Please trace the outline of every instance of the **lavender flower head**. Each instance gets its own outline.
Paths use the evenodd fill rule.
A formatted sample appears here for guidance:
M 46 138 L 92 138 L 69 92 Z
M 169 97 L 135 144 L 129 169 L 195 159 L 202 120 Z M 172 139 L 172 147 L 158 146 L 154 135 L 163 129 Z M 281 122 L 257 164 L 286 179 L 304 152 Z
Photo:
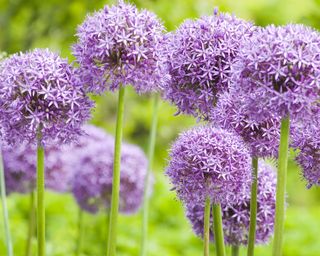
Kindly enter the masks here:
M 8 194 L 16 192 L 19 193 L 28 193 L 35 189 L 36 181 L 36 165 L 37 161 L 36 156 L 36 146 L 32 144 L 31 145 L 25 144 L 18 145 L 14 147 L 4 147 L 2 150 L 3 154 L 4 170 L 6 185 L 6 190 Z M 56 192 L 60 192 L 60 193 L 69 191 L 71 187 L 71 181 L 74 174 L 72 169 L 68 169 L 66 163 L 68 160 L 59 148 L 54 146 L 50 146 L 45 148 L 45 155 L 46 159 L 45 163 L 46 187 Z
M 290 25 L 279 27 L 271 25 L 267 27 L 259 29 L 250 40 L 243 41 L 236 61 L 232 68 L 233 74 L 233 87 L 247 95 L 246 103 L 251 110 L 251 114 L 255 120 L 265 119 L 271 115 L 277 115 L 283 117 L 290 115 L 293 119 L 302 117 L 309 114 L 314 103 L 319 100 L 320 90 L 320 37 L 319 33 L 303 25 Z
M 135 6 L 119 1 L 118 5 L 106 6 L 101 10 L 87 17 L 83 24 L 79 26 L 77 31 L 78 41 L 73 47 L 73 53 L 79 63 L 82 76 L 81 79 L 89 91 L 99 93 L 105 90 L 116 90 L 122 85 L 126 85 L 131 84 L 138 93 L 143 93 L 158 90 L 166 83 L 169 78 L 164 63 L 164 55 L 162 50 L 164 27 L 159 19 L 152 13 L 146 10 L 139 11 Z
M 192 129 L 181 134 L 171 148 L 170 157 L 171 158 L 166 172 L 179 198 L 184 201 L 198 202 L 204 205 L 205 197 L 209 195 L 212 203 L 232 202 L 248 191 L 251 183 L 251 158 L 248 149 L 240 137 L 235 134 L 219 128 L 215 128 L 211 126 L 201 126 Z
M 101 208 L 109 208 L 111 203 L 113 164 L 113 157 L 114 151 L 113 147 L 114 141 L 113 137 L 105 133 L 100 129 L 90 126 L 86 126 L 85 130 L 88 135 L 81 138 L 81 145 L 78 149 L 74 149 L 69 153 L 73 155 L 71 162 L 72 166 L 76 173 L 73 185 L 73 193 L 80 207 L 88 212 L 95 213 Z M 121 160 L 120 195 L 120 212 L 128 214 L 136 212 L 142 204 L 144 189 L 144 182 L 147 171 L 147 160 L 142 150 L 136 146 L 124 143 L 122 147 Z M 101 139 L 97 140 L 98 136 Z
M 292 145 L 295 149 L 299 149 L 300 151 L 296 158 L 297 163 L 299 164 L 302 170 L 302 174 L 304 178 L 307 182 L 307 187 L 310 188 L 314 185 L 316 186 L 320 186 L 320 129 L 319 131 L 320 123 L 320 109 L 314 115 L 312 119 L 304 120 L 301 122 L 293 122 L 292 125 L 293 134 Z
M 242 137 L 245 142 L 250 146 L 252 157 L 277 157 L 280 138 L 280 121 L 278 116 L 274 116 L 258 121 L 251 119 L 249 111 L 246 107 L 246 95 L 241 95 L 241 93 L 232 91 L 230 92 L 226 92 L 220 96 L 216 108 L 213 108 L 210 114 L 209 118 L 212 123 L 215 123 L 228 130 L 233 130 Z
M 20 53 L 12 55 L 1 62 L 0 69 L 0 111 L 2 131 L 2 136 L 9 144 L 20 143 L 23 141 L 32 142 L 36 141 L 38 130 L 41 129 L 43 143 L 52 140 L 64 142 L 71 139 L 77 135 L 80 131 L 81 124 L 90 117 L 90 109 L 92 105 L 91 101 L 87 98 L 79 84 L 79 79 L 74 69 L 68 63 L 66 59 L 62 59 L 56 54 L 46 49 L 38 49 L 25 53 Z
M 258 188 L 257 203 L 258 201 L 257 215 L 256 238 L 256 244 L 266 243 L 273 233 L 275 209 L 276 189 L 276 170 L 270 165 L 262 161 L 259 161 Z M 222 204 L 222 217 L 224 233 L 224 238 L 227 245 L 247 245 L 248 240 L 250 217 L 250 194 L 248 194 L 233 204 Z M 203 237 L 204 212 L 204 208 L 203 206 L 193 202 L 188 202 L 186 205 L 186 215 L 192 225 L 194 231 L 199 237 Z M 213 232 L 211 229 L 210 234 L 212 240 L 214 239 Z M 212 228 L 212 217 L 210 227 Z
M 164 93 L 166 98 L 178 107 L 178 111 L 198 117 L 207 119 L 207 114 L 215 104 L 220 93 L 228 89 L 230 82 L 230 67 L 233 60 L 238 53 L 240 42 L 245 38 L 249 38 L 254 30 L 254 26 L 250 23 L 227 14 L 219 13 L 215 12 L 213 16 L 203 17 L 197 20 L 187 20 L 174 32 L 170 33 L 168 37 L 169 44 L 167 44 L 169 72 L 171 76 L 171 81 L 165 88 Z

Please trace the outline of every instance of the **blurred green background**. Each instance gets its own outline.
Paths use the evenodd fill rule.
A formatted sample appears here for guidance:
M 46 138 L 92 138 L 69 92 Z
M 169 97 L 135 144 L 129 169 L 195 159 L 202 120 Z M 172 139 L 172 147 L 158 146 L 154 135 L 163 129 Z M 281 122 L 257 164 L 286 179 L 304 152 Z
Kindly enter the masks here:
M 75 33 L 77 25 L 83 21 L 87 13 L 100 8 L 110 1 L 86 0 L 81 1 L 71 0 L 0 0 L 0 51 L 11 53 L 27 50 L 36 47 L 48 47 L 59 52 L 66 57 L 70 57 L 70 45 L 75 42 Z M 178 255 L 191 256 L 202 254 L 202 242 L 193 233 L 182 208 L 163 173 L 166 165 L 168 148 L 180 131 L 196 124 L 192 117 L 174 116 L 175 108 L 162 101 L 160 108 L 155 167 L 155 186 L 151 200 L 148 251 L 150 256 L 174 256 Z M 153 11 L 162 18 L 168 30 L 174 30 L 184 19 L 212 13 L 216 5 L 220 10 L 231 12 L 239 17 L 254 21 L 258 25 L 296 23 L 303 23 L 318 28 L 320 27 L 320 0 L 245 0 L 241 1 L 229 0 L 222 1 L 206 0 L 136 0 L 136 5 Z M 284 255 L 297 256 L 320 256 L 319 232 L 320 228 L 320 192 L 318 188 L 306 189 L 298 168 L 291 159 L 289 164 L 288 183 L 288 206 L 285 231 Z M 71 195 L 63 195 L 47 192 L 47 256 L 73 255 L 77 233 L 77 207 Z M 124 137 L 127 141 L 138 144 L 146 150 L 150 123 L 152 112 L 150 99 L 146 96 L 137 96 L 130 88 L 126 98 L 126 107 Z M 8 197 L 10 219 L 15 255 L 24 255 L 29 203 L 28 195 L 16 195 Z M 85 235 L 82 247 L 82 255 L 105 256 L 105 230 L 106 216 L 102 213 L 98 215 L 85 214 Z M 138 255 L 140 241 L 141 213 L 131 216 L 121 216 L 120 220 L 118 244 L 118 255 Z M 114 132 L 117 95 L 109 93 L 95 98 L 97 107 L 93 114 L 92 123 L 105 128 L 110 134 Z M 5 255 L 2 215 L 0 215 L 0 255 Z M 271 244 L 263 246 L 257 246 L 256 255 L 271 255 Z M 36 240 L 33 240 L 34 253 L 36 248 Z

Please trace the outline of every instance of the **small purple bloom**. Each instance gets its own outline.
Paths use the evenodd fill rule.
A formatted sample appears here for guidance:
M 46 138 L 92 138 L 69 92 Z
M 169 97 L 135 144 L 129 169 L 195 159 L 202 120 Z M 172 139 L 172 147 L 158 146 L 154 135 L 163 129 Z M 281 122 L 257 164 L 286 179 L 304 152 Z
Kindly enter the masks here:
M 302 169 L 302 174 L 304 178 L 307 182 L 307 187 L 310 188 L 314 185 L 316 186 L 320 186 L 320 129 L 319 131 L 320 123 L 320 108 L 316 113 L 315 111 L 312 119 L 308 118 L 305 120 L 298 122 L 293 122 L 292 125 L 293 134 L 292 145 L 294 148 L 299 150 L 297 155 L 296 160 Z
M 257 217 L 256 240 L 256 244 L 266 243 L 273 233 L 275 209 L 276 189 L 276 170 L 271 165 L 259 160 L 258 183 L 258 193 L 257 198 L 258 202 Z M 225 241 L 227 245 L 247 245 L 250 219 L 250 193 L 249 193 L 232 204 L 222 204 L 222 217 Z M 194 231 L 199 237 L 203 237 L 204 211 L 204 207 L 200 204 L 192 202 L 188 202 L 185 206 L 186 211 L 186 215 L 192 226 Z M 211 217 L 210 232 L 211 239 L 213 239 L 212 224 L 212 219 Z
M 73 187 L 73 194 L 81 208 L 91 213 L 95 213 L 101 208 L 109 208 L 111 203 L 112 182 L 114 149 L 114 138 L 106 133 L 102 130 L 92 126 L 86 126 L 84 131 L 88 134 L 82 137 L 78 146 L 72 149 L 69 153 L 72 157 L 70 163 L 76 174 L 74 178 Z M 145 155 L 141 149 L 136 146 L 124 143 L 122 147 L 121 160 L 120 197 L 120 212 L 127 214 L 133 213 L 137 211 L 141 205 L 143 200 L 144 186 L 144 182 L 147 170 L 147 160 Z
M 89 119 L 92 103 L 79 85 L 79 79 L 75 71 L 72 66 L 68 64 L 67 60 L 60 57 L 47 49 L 38 49 L 25 53 L 20 53 L 12 55 L 2 61 L 0 65 L 0 120 L 2 128 L 2 139 L 11 144 L 17 143 L 19 144 L 24 141 L 35 143 L 39 128 L 41 130 L 43 143 L 52 140 L 65 142 L 70 140 L 80 133 L 80 127 L 85 120 Z
M 263 120 L 256 121 L 250 118 L 250 114 L 246 104 L 246 95 L 242 95 L 238 92 L 226 92 L 220 96 L 216 108 L 213 108 L 209 118 L 212 123 L 216 123 L 227 130 L 233 130 L 242 137 L 245 142 L 250 146 L 252 157 L 277 157 L 280 138 L 280 122 L 279 117 L 274 116 Z
M 319 101 L 320 89 L 320 34 L 312 29 L 303 25 L 290 25 L 278 27 L 271 25 L 265 28 L 261 28 L 248 40 L 243 41 L 234 65 L 232 67 L 233 76 L 232 78 L 234 90 L 240 90 L 247 95 L 246 103 L 254 120 L 264 120 L 272 115 L 276 115 L 283 117 L 290 115 L 291 119 L 300 118 L 309 114 L 315 102 Z
M 174 32 L 168 34 L 167 52 L 168 58 L 169 72 L 171 76 L 171 80 L 164 90 L 164 97 L 170 101 L 178 107 L 178 111 L 187 114 L 206 119 L 209 112 L 215 104 L 220 93 L 228 89 L 230 82 L 230 66 L 236 55 L 238 54 L 240 42 L 245 38 L 249 38 L 254 30 L 254 26 L 250 23 L 227 14 L 215 12 L 213 16 L 203 17 L 197 20 L 187 20 Z
M 251 159 L 249 152 L 241 137 L 235 134 L 219 128 L 215 128 L 211 126 L 201 126 L 192 129 L 181 134 L 171 148 L 170 157 L 171 158 L 166 173 L 176 191 L 179 198 L 183 201 L 187 201 L 198 202 L 204 204 L 205 196 L 210 196 L 212 203 L 232 202 L 243 194 L 249 190 L 252 176 Z
M 158 90 L 166 83 L 169 78 L 164 63 L 164 55 L 162 50 L 164 27 L 159 19 L 152 13 L 146 10 L 139 11 L 136 7 L 130 4 L 119 1 L 118 5 L 106 6 L 101 10 L 87 17 L 85 21 L 79 26 L 77 31 L 78 41 L 73 47 L 73 52 L 80 66 L 81 79 L 90 92 L 100 93 L 105 90 L 116 90 L 122 85 L 132 85 L 138 93 L 143 93 Z
M 6 189 L 8 194 L 16 192 L 19 193 L 28 193 L 34 190 L 36 185 L 36 146 L 33 144 L 24 144 L 26 143 L 12 147 L 4 147 L 2 150 L 3 154 L 4 170 L 6 185 Z M 70 191 L 71 187 L 71 182 L 74 174 L 72 169 L 67 168 L 66 164 L 68 160 L 59 148 L 49 145 L 45 150 L 45 155 L 46 159 L 45 163 L 46 187 L 54 191 L 62 193 L 65 192 Z

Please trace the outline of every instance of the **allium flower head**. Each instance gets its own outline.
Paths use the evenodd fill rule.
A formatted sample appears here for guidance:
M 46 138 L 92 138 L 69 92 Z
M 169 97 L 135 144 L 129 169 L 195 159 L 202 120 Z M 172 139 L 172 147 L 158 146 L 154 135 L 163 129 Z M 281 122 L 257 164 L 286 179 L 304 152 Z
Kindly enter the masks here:
M 3 129 L 2 136 L 8 143 L 35 142 L 40 127 L 44 143 L 50 140 L 61 141 L 66 141 L 71 139 L 80 132 L 80 127 L 82 123 L 90 117 L 90 109 L 93 105 L 86 96 L 79 84 L 79 79 L 74 69 L 68 63 L 66 59 L 62 59 L 56 54 L 46 49 L 38 49 L 25 53 L 21 53 L 12 55 L 1 62 L 0 69 L 0 113 L 1 117 L 0 121 Z
M 249 189 L 251 182 L 251 158 L 248 150 L 241 138 L 237 135 L 222 129 L 209 126 L 201 126 L 192 129 L 181 134 L 171 148 L 170 157 L 171 158 L 166 173 L 169 177 L 174 189 L 175 189 L 179 198 L 184 201 L 188 201 L 204 203 L 206 196 L 210 196 L 212 203 L 218 203 L 232 201 L 239 197 Z
M 79 64 L 83 83 L 87 86 L 89 91 L 97 92 L 101 92 L 105 90 L 115 90 L 119 88 L 121 84 L 126 85 L 131 84 L 139 94 L 160 89 L 169 78 L 164 64 L 164 55 L 162 51 L 163 37 L 164 27 L 159 19 L 152 13 L 146 10 L 139 11 L 135 6 L 119 1 L 118 5 L 106 6 L 101 10 L 87 17 L 83 24 L 79 26 L 77 31 L 78 41 L 73 47 L 73 52 Z
M 69 152 L 73 157 L 70 162 L 76 174 L 74 179 L 73 188 L 73 194 L 81 208 L 92 213 L 96 213 L 101 207 L 109 208 L 111 203 L 113 165 L 113 157 L 114 151 L 113 147 L 114 141 L 113 137 L 108 135 L 101 130 L 88 125 L 84 131 L 88 134 L 83 136 L 78 147 Z M 142 204 L 144 189 L 144 182 L 147 170 L 147 160 L 142 150 L 136 146 L 124 143 L 122 147 L 121 160 L 120 195 L 120 212 L 129 214 L 137 211 Z
M 261 161 L 259 161 L 258 182 L 258 193 L 257 197 L 258 203 L 257 213 L 256 244 L 267 243 L 273 232 L 275 210 L 276 184 L 276 171 L 272 166 Z M 236 202 L 232 204 L 222 204 L 222 217 L 225 241 L 227 245 L 247 245 L 250 219 L 250 193 L 241 198 Z M 192 225 L 194 231 L 199 237 L 203 237 L 204 211 L 204 206 L 189 201 L 186 205 L 186 215 Z M 211 239 L 214 239 L 213 233 L 211 228 L 210 233 Z M 212 229 L 212 224 L 210 226 Z
M 320 110 L 314 114 L 313 119 L 304 120 L 300 122 L 293 122 L 292 125 L 293 134 L 292 145 L 295 148 L 300 150 L 296 158 L 297 163 L 299 164 L 302 169 L 302 174 L 304 178 L 307 182 L 307 187 L 310 188 L 314 185 L 316 186 L 320 186 L 320 129 L 319 131 L 320 123 Z
M 203 17 L 197 20 L 187 20 L 174 32 L 170 33 L 168 37 L 169 42 L 167 46 L 169 71 L 172 79 L 164 89 L 165 98 L 169 100 L 177 106 L 180 112 L 193 115 L 198 117 L 207 118 L 207 114 L 215 104 L 219 93 L 228 89 L 230 82 L 230 67 L 233 60 L 238 53 L 241 40 L 250 37 L 254 28 L 251 23 L 242 20 L 228 14 L 219 13 L 215 12 L 213 16 Z
M 279 117 L 275 116 L 266 118 L 265 120 L 259 120 L 259 122 L 250 118 L 250 114 L 246 104 L 246 96 L 242 95 L 238 92 L 226 92 L 221 95 L 215 108 L 213 108 L 209 117 L 210 121 L 219 125 L 228 130 L 233 130 L 242 137 L 245 142 L 250 146 L 251 152 L 251 156 L 256 157 L 277 157 L 280 138 L 280 122 Z
M 310 113 L 310 109 L 315 102 L 319 100 L 320 90 L 320 34 L 312 29 L 302 25 L 288 25 L 280 27 L 271 25 L 267 27 L 259 29 L 250 40 L 244 41 L 240 48 L 237 60 L 232 68 L 233 74 L 233 86 L 247 94 L 247 104 L 249 109 L 252 108 L 252 115 L 256 120 L 264 119 L 269 115 L 277 115 L 283 117 L 289 114 L 292 118 L 298 118 Z
M 7 193 L 9 194 L 14 192 L 21 193 L 28 193 L 35 189 L 36 183 L 36 165 L 37 161 L 36 156 L 36 145 L 25 144 L 18 145 L 14 147 L 4 147 L 2 150 L 3 153 L 4 169 Z M 52 146 L 48 146 L 45 150 L 45 155 L 46 159 L 45 163 L 46 187 L 57 192 L 66 192 L 70 190 L 71 186 L 71 181 L 74 174 L 72 169 L 68 169 L 66 163 L 68 160 L 59 148 Z

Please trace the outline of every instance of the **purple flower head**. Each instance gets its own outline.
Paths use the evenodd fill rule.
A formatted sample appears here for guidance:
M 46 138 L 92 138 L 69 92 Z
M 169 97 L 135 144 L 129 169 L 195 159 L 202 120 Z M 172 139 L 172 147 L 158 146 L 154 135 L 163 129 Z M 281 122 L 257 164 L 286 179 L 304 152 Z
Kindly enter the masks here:
M 305 120 L 298 122 L 293 122 L 292 125 L 293 134 L 292 145 L 295 148 L 300 150 L 296 158 L 297 163 L 299 164 L 302 170 L 302 174 L 304 178 L 307 182 L 307 187 L 310 188 L 314 185 L 316 186 L 320 186 L 320 129 L 319 131 L 320 123 L 320 109 L 314 114 L 312 119 Z
M 310 110 L 315 102 L 319 100 L 320 88 L 320 37 L 319 33 L 308 27 L 301 25 L 290 25 L 279 27 L 271 25 L 267 27 L 259 29 L 250 40 L 243 41 L 234 65 L 232 66 L 233 76 L 233 87 L 237 90 L 242 90 L 247 96 L 246 103 L 251 112 L 251 114 L 255 120 L 262 120 L 274 115 L 282 117 L 289 115 L 294 119 L 310 114 Z
M 206 196 L 210 196 L 211 202 L 218 203 L 233 201 L 244 193 L 249 189 L 251 182 L 251 158 L 248 150 L 240 136 L 222 129 L 209 126 L 201 126 L 192 129 L 181 134 L 172 147 L 170 154 L 171 159 L 167 168 L 166 174 L 168 175 L 179 198 L 184 201 L 188 201 L 204 203 Z
M 85 21 L 79 26 L 77 31 L 78 41 L 73 47 L 73 52 L 79 64 L 83 82 L 89 91 L 99 93 L 105 90 L 116 90 L 122 85 L 132 85 L 138 93 L 143 93 L 158 90 L 166 83 L 169 78 L 164 63 L 164 54 L 162 50 L 164 27 L 159 19 L 152 13 L 146 10 L 139 10 L 133 5 L 119 1 L 118 5 L 106 6 L 101 10 L 87 17 Z
M 7 193 L 9 194 L 14 192 L 21 193 L 28 193 L 35 189 L 36 181 L 36 146 L 32 144 L 30 145 L 24 143 L 13 147 L 4 147 L 2 150 L 3 153 L 4 169 Z M 74 175 L 72 169 L 68 169 L 66 163 L 68 160 L 60 149 L 54 146 L 48 146 L 45 150 L 45 156 L 46 160 L 45 163 L 46 187 L 52 190 L 60 193 L 69 191 L 71 187 L 71 181 Z
M 66 59 L 62 59 L 56 54 L 46 49 L 38 49 L 25 53 L 14 54 L 2 61 L 0 67 L 0 111 L 2 130 L 2 139 L 7 141 L 9 144 L 20 143 L 23 141 L 30 142 L 35 142 L 39 128 L 41 130 L 43 143 L 52 140 L 63 142 L 70 140 L 79 133 L 82 123 L 90 117 L 90 109 L 92 105 L 91 101 L 87 98 L 79 84 L 79 79 L 74 69 L 68 63 Z
M 219 93 L 228 89 L 230 82 L 230 67 L 233 60 L 238 53 L 241 40 L 251 36 L 254 26 L 250 23 L 227 14 L 219 13 L 215 12 L 213 16 L 203 17 L 197 20 L 186 20 L 176 31 L 169 34 L 167 48 L 169 71 L 171 77 L 171 81 L 165 88 L 164 93 L 166 98 L 178 107 L 178 111 L 198 117 L 207 119 L 207 114 L 216 103 Z
M 259 244 L 267 242 L 273 233 L 275 209 L 276 185 L 276 171 L 272 166 L 262 161 L 259 161 L 258 182 L 258 195 L 257 199 L 258 204 L 257 213 L 256 242 Z M 250 193 L 231 204 L 222 204 L 222 217 L 224 233 L 224 238 L 227 245 L 247 245 L 250 219 Z M 199 237 L 203 237 L 204 211 L 204 206 L 200 204 L 192 202 L 188 202 L 186 205 L 186 215 L 189 220 L 190 221 L 194 231 Z M 212 241 L 214 237 L 212 230 L 210 230 L 210 234 Z M 212 217 L 210 226 L 212 229 Z
M 266 119 L 257 121 L 250 118 L 249 110 L 246 107 L 246 95 L 242 95 L 238 92 L 226 92 L 219 97 L 219 99 L 216 108 L 213 108 L 209 118 L 212 123 L 216 123 L 228 130 L 233 130 L 242 137 L 245 142 L 250 146 L 251 152 L 251 156 L 256 157 L 277 157 L 280 138 L 280 122 L 279 118 L 275 116 L 267 118 Z
M 95 213 L 102 207 L 109 208 L 111 201 L 112 184 L 114 144 L 114 140 L 112 136 L 106 134 L 102 130 L 88 125 L 85 129 L 87 136 L 83 136 L 78 148 L 71 151 L 73 158 L 70 162 L 77 175 L 75 175 L 73 186 L 73 194 L 81 208 L 91 213 Z M 136 212 L 142 204 L 144 189 L 144 182 L 147 170 L 147 160 L 145 155 L 141 149 L 135 146 L 124 143 L 122 147 L 121 162 L 120 193 L 120 212 L 128 214 Z

